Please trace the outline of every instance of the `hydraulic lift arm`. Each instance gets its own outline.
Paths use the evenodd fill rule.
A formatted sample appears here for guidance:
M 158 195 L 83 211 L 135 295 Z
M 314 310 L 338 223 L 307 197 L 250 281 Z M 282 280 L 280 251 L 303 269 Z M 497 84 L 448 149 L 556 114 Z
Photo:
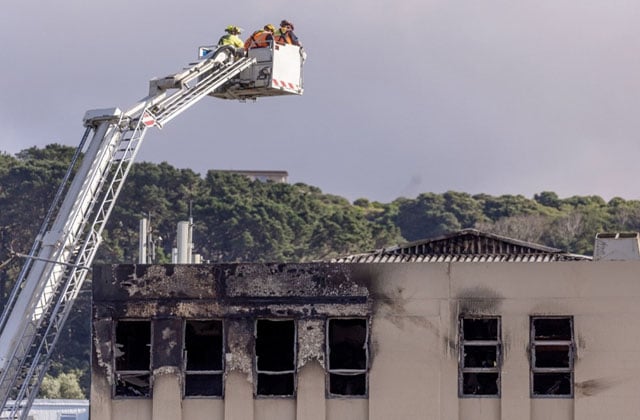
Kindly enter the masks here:
M 42 225 L 0 318 L 0 414 L 5 418 L 26 418 L 48 367 L 57 338 L 90 267 L 101 240 L 101 235 L 148 128 L 155 126 L 159 128 L 208 95 L 223 93 L 234 85 L 231 81 L 256 64 L 256 57 L 247 56 L 236 57 L 233 51 L 223 47 L 182 71 L 164 78 L 150 81 L 150 94 L 125 112 L 116 108 L 90 111 L 84 117 L 85 132 L 59 189 Z

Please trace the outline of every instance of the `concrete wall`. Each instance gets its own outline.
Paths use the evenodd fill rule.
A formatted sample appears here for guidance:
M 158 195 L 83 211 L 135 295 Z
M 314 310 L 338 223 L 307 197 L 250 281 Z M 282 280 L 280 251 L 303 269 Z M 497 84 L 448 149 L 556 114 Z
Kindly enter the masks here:
M 91 419 L 258 419 L 262 420 L 405 419 L 517 419 L 521 420 L 634 419 L 640 410 L 640 284 L 640 262 L 601 262 L 512 263 L 318 264 L 279 265 L 278 271 L 258 265 L 238 271 L 219 266 L 189 273 L 187 267 L 168 271 L 169 275 L 141 275 L 133 279 L 108 266 L 96 271 L 94 282 L 94 348 L 93 379 L 91 401 Z M 227 356 L 224 399 L 182 399 L 180 371 L 156 366 L 152 399 L 112 399 L 108 328 L 104 326 L 121 317 L 150 317 L 159 325 L 171 325 L 165 320 L 206 316 L 227 319 Z M 576 342 L 573 398 L 531 398 L 529 386 L 529 322 L 532 315 L 572 315 Z M 370 316 L 370 346 L 369 395 L 365 398 L 326 398 L 323 326 L 327 317 Z M 299 332 L 297 390 L 294 398 L 254 398 L 251 326 L 260 317 L 296 318 Z M 501 372 L 501 398 L 459 398 L 458 393 L 458 320 L 461 315 L 501 316 L 503 361 Z M 171 294 L 177 302 L 158 296 L 174 287 L 180 292 Z M 190 290 L 199 290 L 200 300 L 188 296 Z M 143 283 L 153 293 L 139 294 Z

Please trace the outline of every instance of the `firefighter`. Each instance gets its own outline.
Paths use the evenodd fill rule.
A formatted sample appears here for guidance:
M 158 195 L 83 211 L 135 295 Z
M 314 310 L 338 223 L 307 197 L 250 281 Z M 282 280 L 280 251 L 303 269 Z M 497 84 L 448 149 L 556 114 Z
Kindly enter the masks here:
M 228 25 L 225 29 L 226 34 L 221 37 L 218 42 L 218 46 L 230 45 L 236 48 L 244 48 L 244 44 L 238 36 L 242 31 L 242 28 L 232 25 Z
M 290 22 L 286 20 L 282 20 L 280 24 L 280 28 L 275 32 L 274 36 L 277 43 L 282 44 L 290 44 L 294 45 L 301 46 L 298 38 L 293 31 L 294 31 L 294 25 Z
M 274 39 L 274 33 L 277 29 L 271 24 L 267 24 L 261 29 L 256 31 L 245 41 L 244 46 L 245 50 L 252 48 L 264 48 L 269 46 Z

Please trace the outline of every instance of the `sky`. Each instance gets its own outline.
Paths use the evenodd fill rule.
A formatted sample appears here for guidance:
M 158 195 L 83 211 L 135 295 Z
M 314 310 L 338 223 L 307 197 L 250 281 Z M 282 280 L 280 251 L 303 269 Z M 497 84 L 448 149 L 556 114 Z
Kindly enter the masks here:
M 230 23 L 245 28 L 244 37 L 265 24 L 290 19 L 308 55 L 304 70 L 304 96 L 265 98 L 243 103 L 207 98 L 160 129 L 149 130 L 137 160 L 163 163 L 205 174 L 208 169 L 287 170 L 290 183 L 301 182 L 353 201 L 359 197 L 384 203 L 426 192 L 460 191 L 470 193 L 533 195 L 542 191 L 555 191 L 559 196 L 586 195 L 640 199 L 640 182 L 636 181 L 640 151 L 640 3 L 636 0 L 363 0 L 248 1 L 224 2 L 187 0 L 171 1 L 4 0 L 0 23 L 0 151 L 13 154 L 30 147 L 57 143 L 77 147 L 83 134 L 82 117 L 88 109 L 116 107 L 126 111 L 147 94 L 148 80 L 178 72 L 197 57 L 197 46 L 214 44 Z

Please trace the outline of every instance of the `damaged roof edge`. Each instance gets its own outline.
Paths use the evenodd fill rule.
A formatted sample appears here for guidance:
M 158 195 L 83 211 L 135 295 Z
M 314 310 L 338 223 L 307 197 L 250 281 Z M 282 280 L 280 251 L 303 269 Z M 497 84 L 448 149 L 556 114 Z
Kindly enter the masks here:
M 332 258 L 330 262 L 346 263 L 417 262 L 540 262 L 563 261 L 592 261 L 592 256 L 569 253 L 559 249 L 471 229 L 465 229 L 433 238 L 416 241 L 363 253 L 354 254 Z

